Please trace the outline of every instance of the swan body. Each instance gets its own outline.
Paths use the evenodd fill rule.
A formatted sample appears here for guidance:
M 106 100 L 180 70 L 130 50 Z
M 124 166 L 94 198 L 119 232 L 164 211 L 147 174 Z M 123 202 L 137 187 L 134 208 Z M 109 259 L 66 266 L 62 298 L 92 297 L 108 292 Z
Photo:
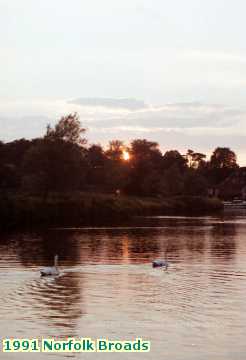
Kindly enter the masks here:
M 41 276 L 54 276 L 59 275 L 58 262 L 58 255 L 55 255 L 54 262 L 54 266 L 50 267 L 46 267 L 40 270 Z
M 168 261 L 164 260 L 154 260 L 152 263 L 152 267 L 165 267 L 166 271 L 169 265 Z

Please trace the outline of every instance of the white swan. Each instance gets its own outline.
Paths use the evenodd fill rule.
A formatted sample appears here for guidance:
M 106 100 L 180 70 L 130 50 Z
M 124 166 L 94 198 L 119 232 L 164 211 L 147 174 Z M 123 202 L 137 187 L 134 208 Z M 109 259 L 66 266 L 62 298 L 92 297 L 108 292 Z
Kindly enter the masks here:
M 54 260 L 54 266 L 50 267 L 46 267 L 40 270 L 41 276 L 54 276 L 59 275 L 58 262 L 58 255 L 55 255 Z
M 166 271 L 167 270 L 169 266 L 169 262 L 167 261 L 168 245 L 167 246 L 167 247 L 165 251 L 165 259 L 157 259 L 152 261 L 152 267 L 164 267 Z
M 166 271 L 168 269 L 169 263 L 165 260 L 154 260 L 152 263 L 152 267 L 165 267 Z

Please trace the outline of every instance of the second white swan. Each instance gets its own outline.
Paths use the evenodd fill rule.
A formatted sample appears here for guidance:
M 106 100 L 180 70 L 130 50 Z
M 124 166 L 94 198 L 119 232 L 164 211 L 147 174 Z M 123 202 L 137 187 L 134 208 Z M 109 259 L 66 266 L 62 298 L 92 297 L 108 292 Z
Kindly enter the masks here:
M 58 262 L 58 255 L 55 255 L 54 260 L 54 266 L 50 267 L 46 267 L 40 270 L 41 276 L 54 276 L 59 275 Z

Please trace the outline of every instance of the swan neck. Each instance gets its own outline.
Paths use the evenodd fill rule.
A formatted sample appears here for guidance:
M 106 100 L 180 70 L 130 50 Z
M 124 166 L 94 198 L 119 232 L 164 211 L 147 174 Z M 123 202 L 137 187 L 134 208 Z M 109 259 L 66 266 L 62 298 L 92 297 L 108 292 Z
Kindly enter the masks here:
M 58 256 L 55 256 L 54 261 L 54 265 L 57 269 L 58 265 Z

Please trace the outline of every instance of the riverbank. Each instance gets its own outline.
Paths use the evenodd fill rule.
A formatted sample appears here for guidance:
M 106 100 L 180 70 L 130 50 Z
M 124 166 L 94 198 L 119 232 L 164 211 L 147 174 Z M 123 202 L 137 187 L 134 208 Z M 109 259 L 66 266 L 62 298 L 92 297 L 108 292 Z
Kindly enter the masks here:
M 75 226 L 87 223 L 91 224 L 100 222 L 104 220 L 125 219 L 135 216 L 154 215 L 160 215 L 209 213 L 221 210 L 223 206 L 219 200 L 202 197 L 186 197 L 184 196 L 166 199 L 148 198 L 141 198 L 125 196 L 118 196 L 107 194 L 84 193 L 62 194 L 50 194 L 44 197 L 21 194 L 7 194 L 5 193 L 0 195 L 0 207 L 1 227 L 38 226 Z

